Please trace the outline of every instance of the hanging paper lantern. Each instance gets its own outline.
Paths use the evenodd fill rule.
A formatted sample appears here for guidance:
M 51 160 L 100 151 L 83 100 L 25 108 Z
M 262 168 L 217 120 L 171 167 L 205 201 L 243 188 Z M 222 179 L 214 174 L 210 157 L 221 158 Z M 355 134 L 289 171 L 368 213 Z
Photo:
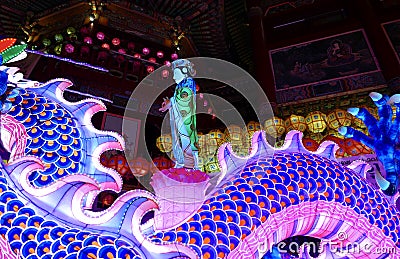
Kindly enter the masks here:
M 169 68 L 171 66 L 171 62 L 167 60 L 165 62 L 164 60 L 164 65 L 168 66 Z
M 46 38 L 42 40 L 43 45 L 46 47 L 47 47 L 51 45 L 51 40 L 47 38 Z
M 335 109 L 335 110 L 329 113 L 326 118 L 327 118 L 327 124 L 331 129 L 335 129 L 335 130 L 342 126 L 350 126 L 352 122 L 352 118 L 351 114 L 346 111 L 339 109 Z
M 125 49 L 122 49 L 122 48 L 117 51 L 122 54 L 126 54 L 126 53 Z
M 264 128 L 266 132 L 266 133 L 275 138 L 282 136 L 285 132 L 286 128 L 285 129 L 284 121 L 280 118 L 275 116 L 271 119 L 269 119 L 264 122 Z
M 145 159 L 141 157 L 138 157 L 129 162 L 131 163 L 129 164 L 133 175 L 139 177 L 146 175 L 150 170 L 150 166 L 149 162 Z
M 346 156 L 345 145 L 345 140 L 342 138 L 337 137 L 332 135 L 327 135 L 322 139 L 321 143 L 325 141 L 331 141 L 337 144 L 339 148 L 336 152 L 335 154 L 336 158 L 341 158 Z
M 309 113 L 306 118 L 306 123 L 308 127 L 309 131 L 314 133 L 323 132 L 326 128 L 326 115 L 318 111 L 314 111 L 314 112 Z
M 75 48 L 74 47 L 72 44 L 66 44 L 65 47 L 65 51 L 68 53 L 73 53 Z
M 112 156 L 108 161 L 107 167 L 112 168 L 118 172 L 121 176 L 123 176 L 128 172 L 130 171 L 129 166 L 126 160 L 125 156 L 121 155 L 115 155 L 117 156 Z
M 152 66 L 147 66 L 147 72 L 150 73 L 154 72 L 154 67 Z
M 160 156 L 153 159 L 153 162 L 155 166 L 158 170 L 163 170 L 168 169 L 173 167 L 174 165 L 173 161 L 169 159 L 168 158 L 163 156 Z M 154 174 L 154 171 L 153 172 Z
M 137 53 L 135 53 L 134 55 L 134 59 L 135 58 L 141 59 L 141 55 Z
M 104 44 L 103 43 L 101 47 L 105 49 L 109 50 L 110 48 L 109 44 L 105 43 Z
M 161 152 L 167 153 L 171 151 L 172 149 L 172 136 L 169 134 L 164 134 L 157 138 L 156 142 L 156 146 L 158 147 Z
M 317 142 L 314 140 L 310 138 L 304 137 L 302 139 L 303 146 L 308 150 L 313 152 L 317 150 L 319 146 L 318 142 Z
M 114 196 L 113 195 L 109 193 L 106 193 L 102 195 L 101 202 L 103 205 L 104 206 L 108 206 L 112 205 L 112 204 L 115 200 Z
M 73 27 L 68 27 L 67 30 L 67 34 L 70 35 L 74 35 L 76 33 L 76 29 Z
M 162 51 L 158 51 L 157 53 L 157 57 L 160 58 L 160 59 L 164 57 L 164 53 Z
M 104 40 L 105 36 L 106 35 L 102 32 L 98 32 L 96 35 L 97 39 L 102 40 L 100 41 Z
M 197 133 L 198 139 L 199 153 L 206 153 L 205 150 L 206 145 L 207 141 L 206 139 L 206 135 L 202 134 L 204 133 L 199 132 Z
M 87 44 L 91 45 L 93 42 L 91 37 L 88 36 L 84 38 L 84 42 Z
M 206 153 L 210 155 L 211 155 L 215 154 L 219 146 L 223 143 L 224 135 L 221 131 L 217 129 L 218 130 L 211 130 L 206 136 L 207 145 L 206 146 Z
M 112 39 L 112 43 L 114 46 L 118 46 L 120 43 L 120 39 L 118 38 L 114 38 Z
M 129 51 L 130 49 L 131 51 L 134 50 L 135 46 L 136 45 L 132 42 L 129 42 L 127 46 Z
M 214 156 L 206 162 L 204 166 L 204 170 L 208 173 L 217 172 L 221 171 L 219 167 L 219 163 L 217 158 L 218 157 Z
M 174 53 L 172 54 L 171 55 L 171 59 L 174 60 L 178 59 L 178 54 Z
M 303 132 L 307 129 L 307 125 L 303 116 L 297 115 L 293 115 L 293 114 L 285 120 L 285 126 L 288 132 L 292 130 L 297 130 Z
M 149 61 L 153 63 L 156 63 L 156 59 L 152 57 L 153 58 L 149 58 Z
M 62 52 L 62 44 L 59 44 L 55 46 L 54 51 L 57 55 L 60 55 Z
M 144 55 L 148 55 L 150 53 L 150 49 L 146 47 L 142 49 L 142 52 Z
M 55 41 L 58 42 L 62 42 L 63 40 L 63 38 L 62 34 L 56 34 L 54 37 Z
M 324 137 L 321 133 L 314 133 L 312 132 L 310 133 L 306 136 L 314 140 L 318 143 L 322 143 L 321 142 Z
M 163 70 L 162 71 L 162 77 L 164 78 L 168 78 L 169 74 L 169 71 L 165 69 Z
M 253 135 L 256 131 L 260 131 L 261 130 L 261 126 L 259 122 L 251 121 L 246 125 L 246 129 L 248 134 L 247 133 L 247 138 L 251 139 Z

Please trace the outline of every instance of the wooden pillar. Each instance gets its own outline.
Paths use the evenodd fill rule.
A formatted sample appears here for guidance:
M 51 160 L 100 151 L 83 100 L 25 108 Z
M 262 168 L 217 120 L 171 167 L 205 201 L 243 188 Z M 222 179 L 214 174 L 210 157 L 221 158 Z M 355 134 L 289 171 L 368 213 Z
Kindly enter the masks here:
M 276 94 L 275 89 L 272 69 L 265 37 L 265 31 L 263 23 L 263 13 L 262 9 L 258 6 L 251 6 L 248 11 L 250 31 L 251 31 L 252 43 L 254 57 L 255 73 L 256 79 L 266 94 L 273 109 L 276 105 Z

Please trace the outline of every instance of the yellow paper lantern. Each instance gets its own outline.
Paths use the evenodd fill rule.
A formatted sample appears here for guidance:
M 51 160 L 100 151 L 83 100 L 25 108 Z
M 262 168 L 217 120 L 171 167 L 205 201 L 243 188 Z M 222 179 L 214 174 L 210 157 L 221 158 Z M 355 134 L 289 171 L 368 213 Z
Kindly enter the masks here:
M 249 138 L 251 139 L 253 135 L 256 131 L 260 131 L 261 130 L 261 126 L 259 122 L 254 121 L 251 121 L 246 125 L 246 129 L 248 137 Z
M 329 135 L 339 138 L 344 139 L 344 136 L 339 133 L 337 129 L 331 129 L 328 131 L 328 135 Z
M 335 109 L 334 111 L 330 112 L 327 116 L 327 123 L 330 129 L 335 129 L 335 130 L 342 126 L 350 126 L 352 122 L 352 118 L 351 114 L 346 111 L 339 109 Z
M 206 136 L 206 154 L 211 155 L 215 154 L 216 153 L 219 146 L 223 143 L 224 139 L 224 135 L 221 131 L 217 129 L 218 130 L 211 130 Z
M 310 133 L 306 136 L 314 140 L 318 143 L 322 143 L 321 142 L 324 137 L 322 134 L 323 133 Z
M 199 132 L 197 133 L 198 137 L 199 153 L 203 153 L 206 152 L 206 145 L 207 141 L 206 139 L 206 135 L 202 134 L 204 133 Z
M 275 138 L 282 136 L 285 133 L 286 129 L 284 123 L 284 121 L 280 118 L 275 116 L 271 119 L 269 119 L 264 122 L 264 128 L 267 134 L 268 134 Z
M 396 106 L 393 105 L 391 106 L 392 110 L 392 119 L 393 121 L 396 117 Z
M 236 125 L 230 125 L 225 129 L 224 134 L 224 140 L 225 142 L 229 142 L 232 144 L 241 144 L 243 139 L 243 132 L 240 126 Z
M 204 170 L 209 173 L 216 172 L 217 172 L 221 171 L 219 167 L 219 165 L 218 161 L 217 156 L 213 156 L 207 161 L 206 162 L 205 167 L 204 165 Z
M 297 130 L 303 132 L 307 129 L 307 125 L 303 116 L 295 115 L 290 115 L 285 121 L 285 126 L 288 132 L 292 130 Z
M 310 132 L 316 133 L 323 132 L 326 128 L 327 127 L 326 122 L 326 115 L 319 111 L 316 111 L 309 113 L 306 118 L 306 123 Z
M 358 128 L 365 129 L 366 127 L 364 123 L 361 119 L 357 118 L 354 116 L 352 116 L 353 120 L 352 126 L 355 128 Z
M 171 151 L 172 149 L 172 136 L 169 134 L 164 134 L 157 138 L 156 142 L 156 146 L 158 147 L 161 152 L 167 153 Z

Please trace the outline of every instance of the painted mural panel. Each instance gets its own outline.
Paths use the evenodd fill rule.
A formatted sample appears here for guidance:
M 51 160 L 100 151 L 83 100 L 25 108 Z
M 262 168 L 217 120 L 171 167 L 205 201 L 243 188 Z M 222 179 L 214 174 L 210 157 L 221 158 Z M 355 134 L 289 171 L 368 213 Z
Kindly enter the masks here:
M 388 23 L 383 24 L 383 27 L 393 47 L 393 48 L 397 55 L 397 57 L 399 60 L 400 63 L 400 20 L 396 20 Z
M 270 51 L 270 56 L 274 73 L 275 85 L 278 95 L 286 95 L 283 93 L 290 89 L 299 88 L 297 92 L 307 91 L 311 87 L 312 91 L 302 96 L 306 98 L 315 97 L 336 92 L 340 92 L 347 90 L 339 80 L 356 76 L 373 73 L 378 71 L 379 67 L 375 60 L 373 53 L 366 38 L 363 29 L 354 31 L 300 44 Z

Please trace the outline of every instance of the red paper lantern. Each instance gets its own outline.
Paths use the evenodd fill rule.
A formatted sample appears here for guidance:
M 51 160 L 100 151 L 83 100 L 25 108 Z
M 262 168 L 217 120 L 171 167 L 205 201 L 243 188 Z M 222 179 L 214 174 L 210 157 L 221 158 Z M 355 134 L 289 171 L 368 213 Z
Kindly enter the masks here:
M 148 55 L 150 53 L 150 49 L 146 47 L 142 49 L 142 52 L 144 55 Z
M 87 37 L 84 38 L 84 42 L 87 44 L 91 45 L 92 43 L 92 38 L 87 36 Z
M 164 62 L 164 66 L 165 65 L 169 67 L 171 66 L 171 62 L 167 60 Z
M 137 53 L 135 53 L 134 55 L 134 59 L 135 58 L 141 59 L 141 55 Z
M 319 146 L 318 142 L 310 138 L 304 138 L 303 136 L 302 141 L 303 145 L 307 150 L 312 151 L 312 152 L 317 150 Z
M 75 48 L 74 47 L 72 44 L 66 44 L 65 47 L 65 51 L 68 53 L 73 53 Z
M 160 58 L 160 59 L 164 57 L 164 53 L 162 51 L 158 51 L 157 53 L 157 57 Z
M 178 59 L 178 54 L 174 53 L 172 54 L 171 55 L 171 59 L 174 60 Z
M 120 39 L 118 38 L 114 38 L 112 39 L 112 43 L 114 46 L 118 46 L 120 43 Z
M 109 44 L 105 43 L 103 45 L 102 43 L 102 48 L 109 50 L 110 48 Z
M 147 66 L 147 72 L 150 73 L 154 72 L 154 67 L 152 66 Z
M 152 57 L 153 58 L 149 58 L 149 61 L 153 63 L 156 63 L 156 59 Z
M 161 156 L 153 159 L 153 162 L 156 168 L 158 168 L 158 170 L 162 170 L 170 168 L 174 166 L 174 163 L 169 159 L 163 156 Z
M 103 32 L 99 32 L 96 34 L 97 38 L 98 39 L 102 41 L 103 39 L 104 41 L 105 35 Z
M 126 54 L 126 53 L 125 49 L 122 49 L 122 48 L 117 51 L 122 54 Z

